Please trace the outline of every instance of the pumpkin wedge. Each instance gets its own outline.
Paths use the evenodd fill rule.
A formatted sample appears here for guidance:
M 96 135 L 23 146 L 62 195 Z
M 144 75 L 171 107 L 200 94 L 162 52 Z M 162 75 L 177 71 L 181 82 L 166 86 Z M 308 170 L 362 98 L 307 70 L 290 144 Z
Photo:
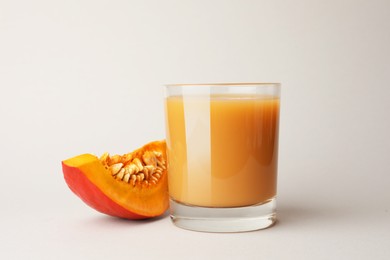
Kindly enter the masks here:
M 154 217 L 162 215 L 168 209 L 168 187 L 166 165 L 166 145 L 165 141 L 154 141 L 128 154 L 110 156 L 107 152 L 99 158 L 91 154 L 84 154 L 62 161 L 62 168 L 65 180 L 70 189 L 87 204 L 99 212 L 112 216 L 129 219 L 142 219 Z

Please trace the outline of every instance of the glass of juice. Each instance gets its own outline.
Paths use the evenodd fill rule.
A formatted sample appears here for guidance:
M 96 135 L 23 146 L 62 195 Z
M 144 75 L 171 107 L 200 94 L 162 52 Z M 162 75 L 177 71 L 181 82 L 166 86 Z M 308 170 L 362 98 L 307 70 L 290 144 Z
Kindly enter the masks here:
M 191 230 L 210 232 L 237 232 L 263 229 L 275 224 L 277 177 L 279 112 L 280 100 L 280 83 L 227 83 L 225 84 L 174 84 L 165 86 L 165 104 L 169 194 L 171 219 L 176 226 Z

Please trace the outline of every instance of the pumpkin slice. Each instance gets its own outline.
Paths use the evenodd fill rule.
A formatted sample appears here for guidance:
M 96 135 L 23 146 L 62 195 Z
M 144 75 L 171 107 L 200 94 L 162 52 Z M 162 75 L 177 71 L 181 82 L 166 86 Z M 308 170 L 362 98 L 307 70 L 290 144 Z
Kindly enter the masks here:
M 98 211 L 105 214 L 117 217 L 131 219 L 144 219 L 161 215 L 168 209 L 168 187 L 166 167 L 166 145 L 165 141 L 154 141 L 128 154 L 110 156 L 107 152 L 99 158 L 91 154 L 84 154 L 62 161 L 62 167 L 65 180 L 70 189 L 87 204 Z

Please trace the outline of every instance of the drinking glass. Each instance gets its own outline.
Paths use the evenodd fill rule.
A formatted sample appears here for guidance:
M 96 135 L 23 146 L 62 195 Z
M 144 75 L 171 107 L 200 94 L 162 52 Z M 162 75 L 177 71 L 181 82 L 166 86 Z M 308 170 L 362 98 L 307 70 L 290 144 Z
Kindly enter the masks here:
M 165 109 L 169 191 L 170 199 L 170 216 L 176 226 L 190 230 L 212 232 L 235 232 L 248 231 L 266 228 L 274 224 L 276 219 L 276 204 L 280 92 L 280 83 L 224 83 L 220 84 L 174 84 L 165 86 Z

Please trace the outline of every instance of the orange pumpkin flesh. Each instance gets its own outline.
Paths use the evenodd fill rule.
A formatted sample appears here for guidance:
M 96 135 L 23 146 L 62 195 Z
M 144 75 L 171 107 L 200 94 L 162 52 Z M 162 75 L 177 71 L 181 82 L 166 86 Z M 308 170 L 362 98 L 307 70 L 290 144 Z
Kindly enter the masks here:
M 148 144 L 141 148 L 131 153 L 121 156 L 113 156 L 110 162 L 110 158 L 100 159 L 93 155 L 89 154 L 80 155 L 69 159 L 62 162 L 63 173 L 66 182 L 71 190 L 87 204 L 98 211 L 111 216 L 130 219 L 144 219 L 162 215 L 168 207 L 167 174 L 164 165 L 159 164 L 163 169 L 160 167 L 158 174 L 151 172 L 143 174 L 147 176 L 142 179 L 133 180 L 128 178 L 118 177 L 120 174 L 113 175 L 111 163 L 116 163 L 111 161 L 120 159 L 123 165 L 123 173 L 126 166 L 137 160 L 142 162 L 145 167 L 146 163 L 142 160 L 145 160 L 145 154 L 156 153 L 161 154 L 162 160 L 165 164 L 166 160 L 165 141 L 157 141 Z M 156 182 L 155 176 L 159 176 Z

